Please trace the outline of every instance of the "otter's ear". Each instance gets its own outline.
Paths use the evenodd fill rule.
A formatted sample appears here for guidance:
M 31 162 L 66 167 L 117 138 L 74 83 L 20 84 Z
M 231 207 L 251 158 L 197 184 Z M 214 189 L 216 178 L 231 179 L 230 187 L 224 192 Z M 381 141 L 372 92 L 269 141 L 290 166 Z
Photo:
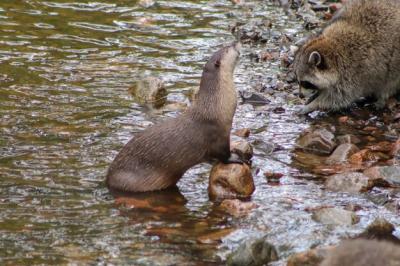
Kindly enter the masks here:
M 215 63 L 215 67 L 218 68 L 220 67 L 221 63 L 222 62 L 218 59 Z
M 318 51 L 314 51 L 310 54 L 309 58 L 308 63 L 317 67 L 319 67 L 322 63 L 322 58 L 319 52 Z

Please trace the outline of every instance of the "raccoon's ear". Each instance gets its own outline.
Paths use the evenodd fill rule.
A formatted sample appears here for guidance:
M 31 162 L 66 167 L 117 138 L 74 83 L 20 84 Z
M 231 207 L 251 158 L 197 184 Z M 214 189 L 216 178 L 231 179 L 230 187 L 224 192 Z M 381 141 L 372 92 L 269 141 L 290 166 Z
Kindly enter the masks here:
M 318 51 L 314 51 L 310 54 L 309 58 L 308 63 L 313 65 L 317 67 L 319 67 L 322 63 L 322 59 L 321 55 Z
M 215 61 L 215 67 L 218 68 L 220 67 L 221 63 L 221 61 L 219 59 Z

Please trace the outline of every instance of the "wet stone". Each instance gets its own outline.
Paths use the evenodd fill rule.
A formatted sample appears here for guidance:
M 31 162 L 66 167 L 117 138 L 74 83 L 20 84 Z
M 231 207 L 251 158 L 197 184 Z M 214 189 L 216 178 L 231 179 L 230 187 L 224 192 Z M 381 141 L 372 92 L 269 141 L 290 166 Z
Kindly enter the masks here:
M 267 241 L 267 237 L 261 237 L 263 238 L 255 239 L 257 238 L 250 239 L 241 244 L 236 250 L 229 255 L 227 261 L 227 265 L 232 266 L 259 266 L 266 265 L 271 262 L 278 260 L 278 255 L 275 247 Z
M 372 222 L 366 229 L 364 232 L 357 236 L 357 238 L 364 238 L 369 239 L 384 240 L 399 244 L 400 244 L 400 239 L 394 236 L 393 233 L 395 229 L 394 225 L 387 221 L 386 219 L 382 218 L 378 218 Z
M 322 155 L 330 154 L 334 150 L 336 146 L 335 137 L 333 133 L 324 128 L 321 128 L 307 133 L 298 139 L 297 143 L 297 147 L 311 153 Z
M 228 213 L 236 217 L 238 217 L 246 215 L 251 212 L 251 210 L 255 209 L 257 206 L 255 203 L 251 202 L 245 202 L 238 199 L 226 199 L 225 201 L 224 199 L 220 205 L 220 207 L 223 209 Z
M 253 156 L 253 149 L 250 143 L 246 141 L 236 141 L 231 143 L 231 152 L 235 153 L 236 154 L 244 161 L 248 162 Z
M 391 185 L 396 186 L 400 186 L 400 166 L 383 166 L 381 167 L 377 166 L 368 169 L 364 171 L 364 174 L 369 177 L 375 179 L 381 179 L 387 182 Z
M 359 151 L 358 147 L 353 144 L 346 143 L 338 146 L 326 161 L 327 164 L 337 164 L 346 162 L 350 156 Z
M 287 264 L 287 266 L 319 266 L 321 262 L 325 259 L 328 253 L 331 248 L 327 247 L 328 248 L 317 248 L 313 249 L 303 252 L 295 254 L 289 257 Z
M 329 176 L 325 184 L 328 189 L 334 191 L 339 191 L 353 193 L 358 193 L 367 191 L 373 187 L 373 185 L 370 181 L 368 177 L 361 173 L 355 172 L 349 172 L 351 173 L 346 173 Z
M 131 88 L 130 91 L 139 102 L 143 104 L 145 103 L 154 105 L 156 107 L 160 107 L 164 105 L 166 101 L 167 92 L 165 88 L 164 83 L 161 79 L 154 77 L 147 77 L 137 82 L 136 86 Z
M 249 166 L 245 164 L 229 164 L 217 163 L 212 169 L 210 174 L 208 192 L 210 199 L 215 200 L 227 199 L 244 198 L 248 198 L 251 196 L 255 189 L 253 178 Z
M 357 215 L 353 212 L 342 209 L 336 208 L 323 208 L 314 211 L 312 217 L 315 221 L 328 225 L 349 226 L 353 225 L 359 222 L 359 219 Z
M 338 136 L 337 139 L 339 144 L 344 144 L 349 143 L 354 144 L 358 144 L 362 141 L 359 138 L 353 135 L 348 134 L 346 135 Z

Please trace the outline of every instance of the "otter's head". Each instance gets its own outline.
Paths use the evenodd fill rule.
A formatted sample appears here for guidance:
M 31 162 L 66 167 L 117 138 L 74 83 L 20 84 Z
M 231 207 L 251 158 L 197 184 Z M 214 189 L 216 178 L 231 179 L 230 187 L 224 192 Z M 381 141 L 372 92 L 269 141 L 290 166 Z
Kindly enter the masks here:
M 317 109 L 330 109 L 335 107 L 332 97 L 336 92 L 337 85 L 340 76 L 337 70 L 336 63 L 336 57 L 327 41 L 323 37 L 319 37 L 304 44 L 297 52 L 295 57 L 294 66 L 295 73 L 300 86 L 301 93 L 309 91 L 311 95 L 302 113 L 308 113 Z
M 203 71 L 203 78 L 205 74 L 209 79 L 211 75 L 216 77 L 220 75 L 227 75 L 232 76 L 234 70 L 239 59 L 241 46 L 240 42 L 235 42 L 228 46 L 222 48 L 213 54 L 212 56 L 206 64 Z

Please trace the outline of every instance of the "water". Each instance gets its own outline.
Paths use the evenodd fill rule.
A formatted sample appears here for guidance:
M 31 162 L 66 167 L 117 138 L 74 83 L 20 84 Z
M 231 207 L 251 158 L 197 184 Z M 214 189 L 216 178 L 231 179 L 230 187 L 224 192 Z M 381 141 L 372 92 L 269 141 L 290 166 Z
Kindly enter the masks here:
M 262 108 L 239 104 L 233 127 L 266 128 L 249 138 L 255 144 L 254 176 L 257 189 L 252 200 L 260 206 L 248 217 L 234 218 L 221 211 L 207 199 L 209 165 L 201 165 L 190 170 L 178 184 L 179 190 L 141 195 L 135 198 L 121 195 L 116 201 L 104 186 L 104 177 L 108 166 L 120 148 L 138 131 L 166 116 L 175 116 L 179 111 L 159 111 L 137 104 L 128 91 L 140 77 L 151 75 L 163 78 L 167 86 L 169 102 L 188 102 L 192 92 L 198 85 L 203 64 L 218 47 L 234 40 L 229 29 L 238 21 L 246 22 L 260 17 L 272 22 L 272 38 L 267 44 L 245 47 L 235 77 L 238 90 L 253 91 L 258 85 L 277 81 L 281 75 L 279 59 L 269 63 L 253 61 L 251 55 L 263 49 L 279 52 L 279 39 L 282 34 L 299 37 L 303 34 L 301 22 L 294 16 L 285 14 L 281 8 L 265 1 L 251 1 L 238 6 L 229 1 L 159 1 L 148 7 L 131 0 L 67 1 L 1 0 L 0 8 L 0 263 L 14 265 L 77 263 L 81 264 L 190 265 L 218 265 L 223 263 L 226 254 L 246 238 L 266 234 L 277 247 L 283 262 L 288 255 L 315 245 L 335 243 L 339 238 L 357 233 L 377 216 L 383 216 L 399 226 L 396 214 L 374 204 L 363 197 L 325 191 L 319 183 L 300 178 L 314 176 L 292 165 L 292 152 L 295 139 L 311 123 L 293 114 L 299 107 L 287 93 L 282 92 L 269 97 L 271 105 Z M 360 224 L 346 228 L 331 228 L 314 222 L 306 209 L 321 206 L 344 206 L 350 202 L 363 206 Z M 285 174 L 280 186 L 269 185 L 263 175 L 266 170 Z M 281 146 L 276 152 L 269 153 L 267 142 Z M 282 105 L 286 111 L 282 114 L 273 114 L 272 109 Z

